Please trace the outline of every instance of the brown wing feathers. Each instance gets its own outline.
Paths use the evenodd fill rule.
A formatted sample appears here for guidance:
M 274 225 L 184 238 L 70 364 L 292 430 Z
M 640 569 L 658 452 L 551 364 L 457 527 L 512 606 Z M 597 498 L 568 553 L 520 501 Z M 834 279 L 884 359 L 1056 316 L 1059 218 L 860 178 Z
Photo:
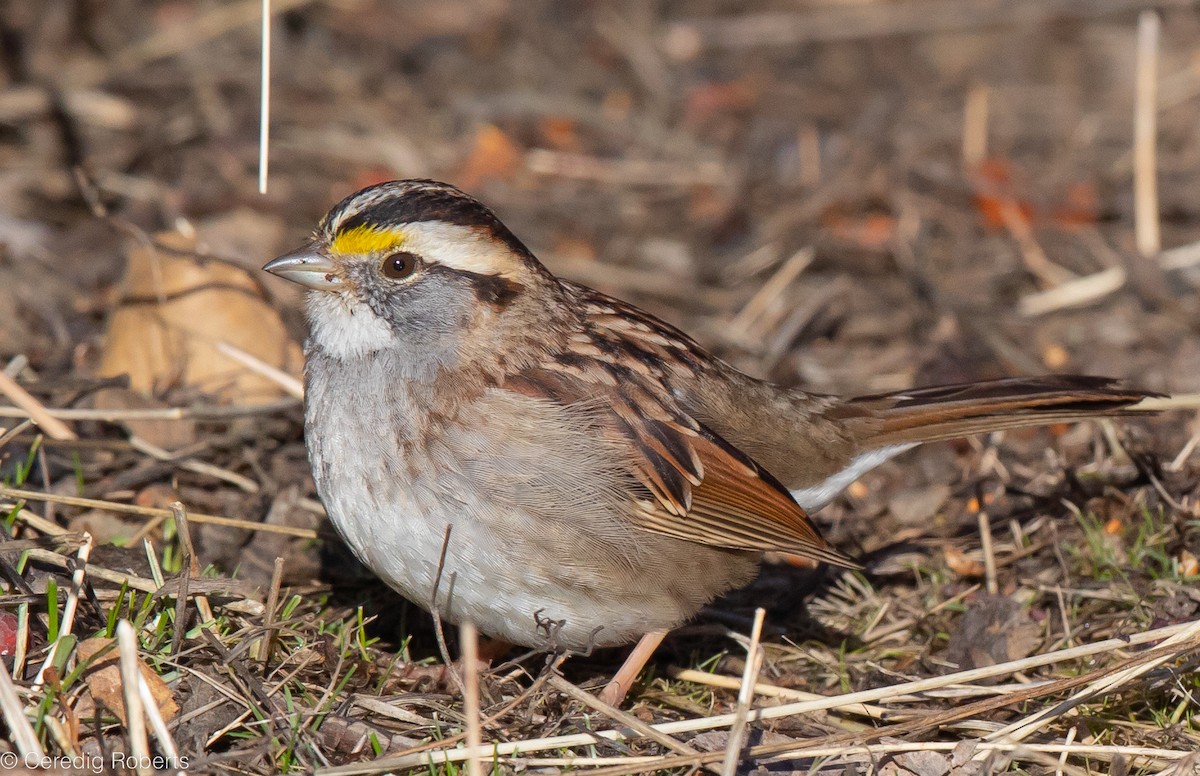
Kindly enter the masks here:
M 854 398 L 842 405 L 848 422 L 859 426 L 860 449 L 871 449 L 897 444 L 953 439 L 977 433 L 1075 420 L 1091 416 L 1132 414 L 1131 407 L 1143 399 L 1160 394 L 1121 387 L 1109 377 L 1067 376 L 1016 378 L 974 383 L 956 384 Z
M 667 391 L 644 392 L 631 375 L 620 386 L 597 391 L 604 381 L 584 381 L 577 375 L 550 365 L 508 381 L 507 388 L 532 396 L 543 396 L 567 404 L 582 402 L 595 409 L 593 417 L 607 436 L 618 441 L 629 455 L 629 475 L 645 489 L 645 497 L 631 497 L 627 516 L 632 524 L 642 529 L 698 543 L 743 550 L 775 550 L 850 567 L 857 565 L 824 541 L 785 487 L 748 457 L 670 402 Z M 572 368 L 604 368 L 602 363 L 587 365 L 576 362 Z

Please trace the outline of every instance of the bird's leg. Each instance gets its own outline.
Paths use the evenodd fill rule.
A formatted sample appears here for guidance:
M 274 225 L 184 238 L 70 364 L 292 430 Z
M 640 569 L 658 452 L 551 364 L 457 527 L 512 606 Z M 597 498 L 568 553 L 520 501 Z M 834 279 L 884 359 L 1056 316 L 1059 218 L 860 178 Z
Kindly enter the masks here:
M 666 630 L 648 632 L 638 642 L 619 670 L 599 695 L 600 700 L 612 706 L 620 705 L 637 677 L 667 634 Z

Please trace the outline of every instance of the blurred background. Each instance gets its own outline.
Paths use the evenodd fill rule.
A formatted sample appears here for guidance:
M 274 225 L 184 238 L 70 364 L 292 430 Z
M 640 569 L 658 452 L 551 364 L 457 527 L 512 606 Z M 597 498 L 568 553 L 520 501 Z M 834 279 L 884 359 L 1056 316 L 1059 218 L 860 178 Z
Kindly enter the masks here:
M 0 5 L 0 311 L 0 354 L 24 353 L 38 370 L 90 368 L 137 235 L 183 228 L 197 250 L 251 268 L 302 239 L 327 207 L 360 186 L 395 177 L 435 177 L 457 184 L 490 204 L 553 270 L 647 306 L 748 371 L 821 391 L 866 392 L 931 382 L 1056 370 L 1135 376 L 1148 388 L 1200 390 L 1194 275 L 1141 258 L 1135 245 L 1133 166 L 1137 11 L 1151 5 L 1163 9 L 1155 93 L 1161 247 L 1187 246 L 1200 238 L 1200 16 L 1190 2 L 923 0 L 904 2 L 508 2 L 504 0 L 275 2 L 269 191 L 256 193 L 260 43 L 258 0 L 154 2 L 127 0 L 51 0 Z M 1115 267 L 1127 275 L 1091 298 L 1035 296 Z M 295 337 L 301 335 L 291 290 L 271 285 Z
M 295 389 L 304 330 L 298 289 L 258 270 L 267 259 L 300 243 L 328 207 L 358 188 L 395 177 L 433 177 L 456 184 L 490 205 L 553 271 L 646 307 L 749 373 L 820 392 L 867 393 L 933 383 L 1055 372 L 1087 372 L 1127 378 L 1146 389 L 1200 393 L 1200 9 L 1185 0 L 765 0 L 757 1 L 273 0 L 269 191 L 258 194 L 260 0 L 10 0 L 0 3 L 0 367 L 44 406 L 78 412 L 43 445 L 35 429 L 0 430 L 0 479 L 47 491 L 109 500 L 102 508 L 37 507 L 45 529 L 91 532 L 98 544 L 91 564 L 150 577 L 140 539 L 147 536 L 180 568 L 172 525 L 129 518 L 120 506 L 163 507 L 180 498 L 191 509 L 329 537 L 308 474 Z M 869 574 L 840 576 L 803 608 L 811 579 L 777 567 L 667 644 L 659 659 L 741 674 L 724 654 L 756 605 L 771 605 L 772 682 L 834 691 L 892 681 L 881 670 L 923 676 L 1182 620 L 1200 612 L 1195 413 L 1178 411 L 1155 419 L 1020 432 L 914 451 L 872 473 L 817 517 L 831 540 L 869 564 Z M 411 690 L 394 661 L 435 654 L 427 620 L 366 577 L 346 589 L 347 558 L 324 540 L 324 567 L 311 539 L 195 524 L 198 559 L 265 590 L 278 555 L 298 634 L 277 649 L 315 701 L 351 660 L 374 692 Z M 1113 730 L 1136 718 L 1135 742 L 1178 733 L 1180 752 L 1197 746 L 1176 724 L 1189 704 L 1164 683 L 1112 708 Z M 702 714 L 732 704 L 732 693 L 705 697 L 658 680 L 656 715 Z M 382 643 L 349 656 L 333 654 L 329 632 L 349 633 L 364 597 Z M 201 753 L 229 720 L 191 711 L 177 736 Z M 222 677 L 228 656 L 202 644 L 191 651 L 191 669 Z M 228 642 L 259 637 L 262 617 L 227 615 Z M 620 654 L 569 663 L 576 676 L 610 676 Z M 186 678 L 172 686 L 186 710 L 210 708 L 203 692 Z M 505 722 L 530 734 L 562 718 L 517 712 Z M 273 743 L 258 772 L 278 772 L 290 754 Z M 980 547 L 980 509 L 990 511 L 996 544 Z M 206 409 L 167 421 L 174 407 Z M 330 759 L 358 758 L 330 743 Z

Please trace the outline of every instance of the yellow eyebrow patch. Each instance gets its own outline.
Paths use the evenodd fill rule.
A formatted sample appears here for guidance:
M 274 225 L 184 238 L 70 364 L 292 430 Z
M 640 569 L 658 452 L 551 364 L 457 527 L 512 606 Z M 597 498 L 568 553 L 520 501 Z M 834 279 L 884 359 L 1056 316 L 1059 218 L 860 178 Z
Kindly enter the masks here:
M 344 255 L 366 254 L 393 249 L 401 245 L 405 239 L 405 235 L 400 231 L 376 228 L 368 225 L 361 225 L 338 233 L 332 241 L 330 248 L 333 253 Z

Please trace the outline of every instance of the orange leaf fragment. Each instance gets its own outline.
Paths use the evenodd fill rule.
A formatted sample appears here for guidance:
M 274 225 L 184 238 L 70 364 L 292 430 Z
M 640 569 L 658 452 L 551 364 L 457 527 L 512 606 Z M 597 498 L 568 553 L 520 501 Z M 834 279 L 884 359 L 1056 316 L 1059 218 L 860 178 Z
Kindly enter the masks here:
M 953 573 L 963 577 L 975 578 L 984 576 L 986 572 L 984 564 L 980 561 L 968 558 L 965 553 L 953 546 L 946 546 L 943 551 L 947 566 Z
M 556 150 L 567 152 L 578 152 L 582 149 L 576 122 L 569 117 L 555 116 L 544 116 L 538 121 L 537 129 L 540 140 L 548 146 Z
M 1200 560 L 1191 552 L 1187 550 L 1182 550 L 1179 555 L 1178 560 L 1179 571 L 1182 576 L 1189 577 L 1200 575 Z
M 691 125 L 701 124 L 721 113 L 744 110 L 754 106 L 759 96 L 759 88 L 750 78 L 743 78 L 735 81 L 701 84 L 693 88 L 686 97 L 684 111 L 684 124 Z
M 885 250 L 894 241 L 899 219 L 888 213 L 877 211 L 860 214 L 849 215 L 836 212 L 829 212 L 824 219 L 827 231 L 835 238 L 851 243 L 864 250 L 877 251 Z
M 510 179 L 516 172 L 523 158 L 523 151 L 509 136 L 496 126 L 486 123 L 478 129 L 474 138 L 472 148 L 458 176 L 458 181 L 461 187 L 467 189 L 476 188 L 485 181 Z

